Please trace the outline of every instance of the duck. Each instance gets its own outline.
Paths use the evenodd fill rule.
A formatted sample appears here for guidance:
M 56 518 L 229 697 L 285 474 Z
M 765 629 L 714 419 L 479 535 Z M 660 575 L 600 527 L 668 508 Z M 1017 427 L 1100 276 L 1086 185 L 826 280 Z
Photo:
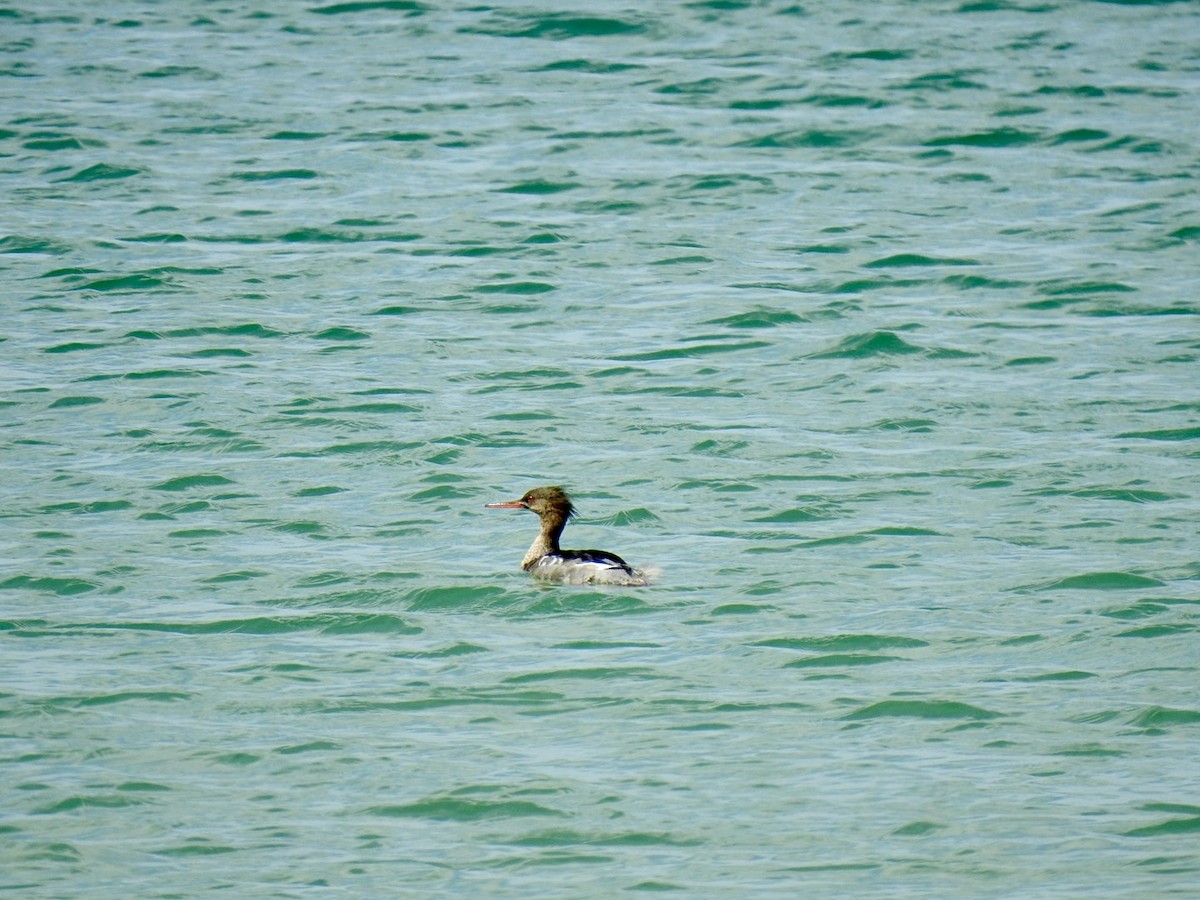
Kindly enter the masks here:
M 523 509 L 536 513 L 540 520 L 540 531 L 521 563 L 521 568 L 535 578 L 572 584 L 604 584 L 630 586 L 643 586 L 649 583 L 645 572 L 635 569 L 619 556 L 610 552 L 592 549 L 578 550 L 563 550 L 559 541 L 566 524 L 576 513 L 575 507 L 566 491 L 560 486 L 546 486 L 530 489 L 520 499 L 484 504 L 487 509 Z

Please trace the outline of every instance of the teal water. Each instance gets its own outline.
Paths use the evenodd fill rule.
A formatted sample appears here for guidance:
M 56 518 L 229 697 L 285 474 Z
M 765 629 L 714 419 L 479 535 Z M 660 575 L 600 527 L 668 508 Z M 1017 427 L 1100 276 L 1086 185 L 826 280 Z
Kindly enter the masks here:
M 557 7 L 409 2 L 17 3 L 0 8 L 0 304 L 0 890 L 11 896 L 602 896 L 663 892 L 686 896 L 1025 897 L 1194 896 L 1199 877 L 1200 379 L 1199 9 L 1192 3 L 695 2 L 644 9 L 603 0 Z M 518 570 L 534 517 L 481 507 L 548 482 L 570 486 L 583 513 L 566 537 L 663 570 L 647 590 L 534 585 Z

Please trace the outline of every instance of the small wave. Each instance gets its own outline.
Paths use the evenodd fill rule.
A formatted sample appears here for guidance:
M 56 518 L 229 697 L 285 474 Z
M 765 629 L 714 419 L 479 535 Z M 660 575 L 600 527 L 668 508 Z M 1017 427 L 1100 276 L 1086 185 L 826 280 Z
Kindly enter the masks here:
M 476 33 L 502 37 L 559 40 L 592 37 L 607 37 L 643 33 L 648 27 L 640 22 L 624 18 L 593 16 L 576 16 L 565 14 L 502 14 L 481 25 L 465 27 L 459 30 L 465 33 Z
M 877 133 L 871 130 L 841 130 L 813 129 L 807 130 L 776 132 L 736 142 L 733 146 L 754 149 L 765 149 L 776 150 L 813 148 L 818 149 L 825 149 L 858 146 L 876 137 Z
M 1009 127 L 1005 127 L 986 131 L 947 135 L 926 141 L 923 146 L 932 147 L 951 147 L 956 146 L 982 148 L 1005 148 L 1025 146 L 1040 141 L 1042 137 L 1041 133 Z
M 918 648 L 928 646 L 926 641 L 902 636 L 871 634 L 842 634 L 842 635 L 808 637 L 793 637 L 769 639 L 754 642 L 751 646 L 757 646 L 796 650 L 841 651 L 871 651 L 885 649 L 908 648 Z
M 903 660 L 903 657 L 873 654 L 830 654 L 818 656 L 800 658 L 784 664 L 784 668 L 820 668 L 874 665 Z
M 62 577 L 15 575 L 0 582 L 0 590 L 28 590 L 43 593 L 49 593 L 61 596 L 72 596 L 98 590 L 102 585 L 98 582 L 76 577 Z
M 911 355 L 925 352 L 924 348 L 909 343 L 893 332 L 889 331 L 876 331 L 851 336 L 843 339 L 832 349 L 809 355 L 814 359 L 829 359 L 833 358 L 862 359 L 882 356 Z
M 103 163 L 99 163 L 88 167 L 68 177 L 59 180 L 59 182 L 73 183 L 115 180 L 130 178 L 143 174 L 143 169 L 111 165 Z
M 471 822 L 490 819 L 508 819 L 535 816 L 563 816 L 562 812 L 530 801 L 512 800 L 480 800 L 457 797 L 440 797 L 408 804 L 388 805 L 369 807 L 364 812 L 369 815 L 393 818 L 416 818 L 440 821 Z
M 1171 708 L 1156 706 L 1152 706 L 1141 711 L 1131 718 L 1130 724 L 1142 728 L 1151 728 L 1158 729 L 1169 726 L 1178 725 L 1194 725 L 1200 722 L 1200 710 Z
M 423 13 L 427 10 L 427 6 L 415 0 L 351 0 L 351 2 L 336 3 L 323 6 L 309 7 L 308 11 L 313 14 L 324 15 L 332 15 L 353 14 L 365 12 L 392 11 L 409 13 L 415 15 Z
M 843 717 L 848 720 L 857 720 L 896 717 L 934 719 L 951 719 L 988 720 L 1002 717 L 1002 714 L 962 702 L 945 701 L 892 700 L 879 702 L 859 709 Z
M 211 487 L 218 487 L 235 484 L 232 480 L 217 474 L 206 473 L 190 475 L 179 476 L 152 486 L 154 490 L 177 492 L 192 490 L 196 488 Z
M 927 266 L 976 266 L 980 264 L 978 260 L 966 258 L 944 257 L 937 257 L 914 253 L 901 253 L 866 262 L 864 268 L 881 268 Z
M 231 177 L 237 180 L 253 182 L 261 181 L 290 180 L 298 179 L 303 180 L 315 179 L 319 177 L 319 173 L 312 169 L 300 168 L 289 169 L 256 171 L 243 171 L 233 173 Z

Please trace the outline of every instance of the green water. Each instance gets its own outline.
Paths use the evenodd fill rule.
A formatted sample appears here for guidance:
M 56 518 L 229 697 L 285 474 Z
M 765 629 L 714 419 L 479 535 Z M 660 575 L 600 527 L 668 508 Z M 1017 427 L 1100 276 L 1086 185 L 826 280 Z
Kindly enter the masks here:
M 0 8 L 0 285 L 0 890 L 15 897 L 596 896 L 1189 897 L 1200 880 L 1200 690 L 1195 643 L 1200 620 L 1197 143 L 1200 13 L 1193 3 L 677 3 L 644 10 L 600 0 L 562 8 L 408 2 L 94 5 L 56 0 Z M 650 589 L 593 589 L 534 584 L 517 569 L 537 523 L 527 514 L 481 507 L 554 482 L 572 488 L 581 513 L 565 544 L 606 549 L 663 573 Z

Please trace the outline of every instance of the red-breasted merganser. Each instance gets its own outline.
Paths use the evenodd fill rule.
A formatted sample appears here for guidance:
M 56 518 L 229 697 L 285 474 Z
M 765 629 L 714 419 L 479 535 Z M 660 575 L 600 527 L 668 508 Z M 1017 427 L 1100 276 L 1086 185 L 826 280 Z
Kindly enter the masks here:
M 568 495 L 561 487 L 549 486 L 531 489 L 521 499 L 486 504 L 484 508 L 527 509 L 539 515 L 542 528 L 522 561 L 521 568 L 537 578 L 576 584 L 597 583 L 636 586 L 646 585 L 648 581 L 644 573 L 634 569 L 616 554 L 598 550 L 562 550 L 558 541 L 567 522 L 576 512 Z

